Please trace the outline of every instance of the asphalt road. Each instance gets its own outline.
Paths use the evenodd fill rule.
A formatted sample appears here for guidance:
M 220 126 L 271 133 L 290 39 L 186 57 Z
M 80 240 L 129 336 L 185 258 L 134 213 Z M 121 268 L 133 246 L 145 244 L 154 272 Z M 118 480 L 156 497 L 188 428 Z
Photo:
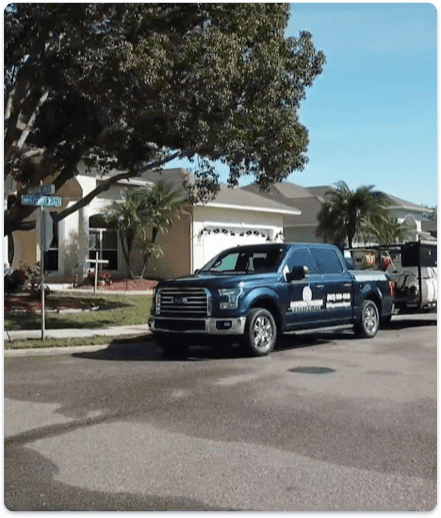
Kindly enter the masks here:
M 165 360 L 153 341 L 123 347 L 115 343 L 104 349 L 5 356 L 4 416 L 5 438 L 4 504 L 9 510 L 30 511 L 60 510 L 85 511 L 141 510 L 348 511 L 430 511 L 436 506 L 436 374 L 436 315 L 392 320 L 391 329 L 380 331 L 374 340 L 356 340 L 349 331 L 285 337 L 270 357 L 253 359 L 237 356 L 239 350 L 229 347 L 219 350 L 202 347 L 191 348 L 188 358 Z

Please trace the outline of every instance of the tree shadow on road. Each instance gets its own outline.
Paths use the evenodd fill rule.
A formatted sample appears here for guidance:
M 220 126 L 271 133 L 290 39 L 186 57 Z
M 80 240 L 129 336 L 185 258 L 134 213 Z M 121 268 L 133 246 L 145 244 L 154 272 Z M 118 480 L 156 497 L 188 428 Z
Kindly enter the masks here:
M 21 444 L 11 444 L 5 447 L 4 458 L 4 505 L 10 511 L 162 511 L 230 511 L 235 509 L 224 508 L 206 503 L 182 496 L 158 496 L 150 493 L 106 492 L 69 485 L 56 480 L 59 470 L 52 462 L 33 450 L 25 447 Z

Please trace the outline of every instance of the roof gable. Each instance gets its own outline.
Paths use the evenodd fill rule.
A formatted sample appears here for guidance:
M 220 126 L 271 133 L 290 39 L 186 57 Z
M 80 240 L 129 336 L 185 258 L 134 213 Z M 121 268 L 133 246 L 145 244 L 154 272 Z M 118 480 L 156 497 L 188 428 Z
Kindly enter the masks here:
M 230 188 L 226 183 L 220 183 L 220 189 L 215 199 L 204 204 L 198 202 L 197 206 L 204 207 L 210 207 L 227 208 L 239 210 L 246 210 L 275 213 L 290 215 L 300 214 L 300 211 L 291 206 L 263 197 L 262 195 L 250 192 L 245 192 L 239 188 Z M 159 172 L 147 172 L 142 175 L 143 179 L 156 184 L 162 180 L 174 190 L 185 193 L 184 180 L 187 177 L 190 183 L 194 182 L 194 175 L 190 172 L 182 168 L 175 169 L 164 169 Z
M 231 188 L 221 182 L 219 192 L 214 200 L 207 203 L 206 206 L 227 208 L 228 207 L 235 208 L 241 210 L 251 210 L 272 212 L 289 215 L 299 215 L 300 211 L 296 208 L 288 204 L 284 204 L 256 193 L 244 190 L 240 188 Z

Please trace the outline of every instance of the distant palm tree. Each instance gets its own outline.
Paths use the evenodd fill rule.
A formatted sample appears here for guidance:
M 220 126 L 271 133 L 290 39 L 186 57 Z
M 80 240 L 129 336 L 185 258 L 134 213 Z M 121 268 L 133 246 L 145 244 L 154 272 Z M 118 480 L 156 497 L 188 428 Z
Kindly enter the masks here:
M 343 246 L 346 242 L 348 247 L 352 247 L 354 239 L 356 235 L 361 235 L 363 231 L 367 229 L 371 218 L 376 218 L 384 217 L 388 201 L 385 194 L 379 191 L 374 191 L 373 185 L 359 187 L 354 191 L 350 190 L 348 186 L 343 180 L 336 184 L 337 190 L 326 193 L 326 200 L 317 216 L 319 222 L 316 232 L 317 237 L 322 237 L 325 241 L 329 241 Z
M 372 215 L 366 229 L 366 232 L 381 245 L 386 245 L 384 246 L 392 245 L 396 243 L 403 242 L 408 238 L 410 229 L 406 224 L 399 223 L 397 219 L 389 215 L 387 211 L 383 214 L 379 210 L 377 214 Z

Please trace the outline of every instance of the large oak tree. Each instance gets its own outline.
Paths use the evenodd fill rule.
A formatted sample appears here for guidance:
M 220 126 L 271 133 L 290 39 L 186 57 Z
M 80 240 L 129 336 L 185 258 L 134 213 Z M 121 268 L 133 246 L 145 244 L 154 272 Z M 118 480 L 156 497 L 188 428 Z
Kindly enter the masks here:
M 289 14 L 290 4 L 239 3 L 179 4 L 136 3 L 132 4 L 19 3 L 9 5 L 5 11 L 4 61 L 5 69 L 5 176 L 17 180 L 18 190 L 9 197 L 4 217 L 4 234 L 34 228 L 29 218 L 35 208 L 21 205 L 21 195 L 50 179 L 57 190 L 78 174 L 77 167 L 81 160 L 94 172 L 105 174 L 108 180 L 71 207 L 58 213 L 58 220 L 77 210 L 119 179 L 139 176 L 144 171 L 160 167 L 177 157 L 195 159 L 195 183 L 190 193 L 193 199 L 203 200 L 217 192 L 218 176 L 211 164 L 218 159 L 229 167 L 229 186 L 237 185 L 241 175 L 251 174 L 260 188 L 265 189 L 307 163 L 308 132 L 299 119 L 299 107 L 307 89 L 321 72 L 325 61 L 324 54 L 314 48 L 311 35 L 304 31 L 295 38 L 285 37 Z

